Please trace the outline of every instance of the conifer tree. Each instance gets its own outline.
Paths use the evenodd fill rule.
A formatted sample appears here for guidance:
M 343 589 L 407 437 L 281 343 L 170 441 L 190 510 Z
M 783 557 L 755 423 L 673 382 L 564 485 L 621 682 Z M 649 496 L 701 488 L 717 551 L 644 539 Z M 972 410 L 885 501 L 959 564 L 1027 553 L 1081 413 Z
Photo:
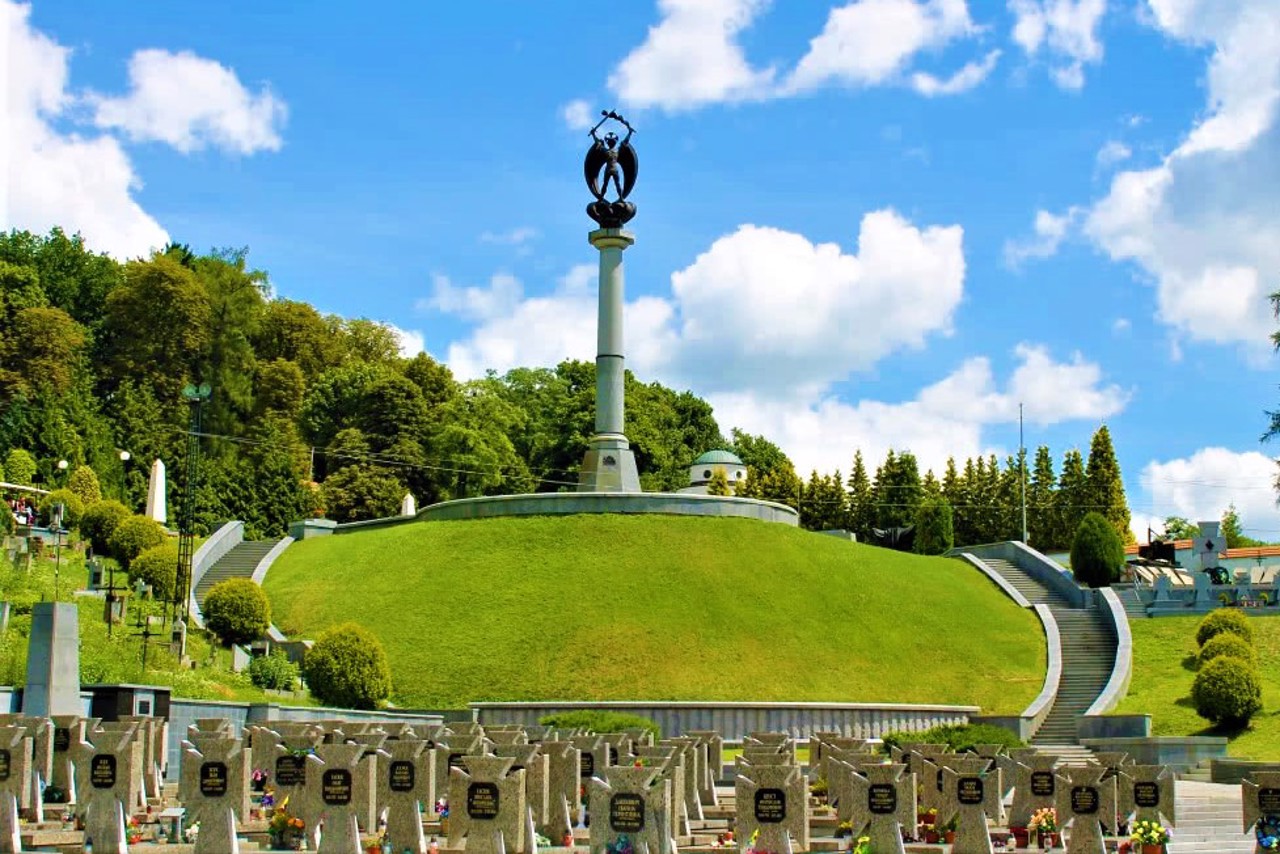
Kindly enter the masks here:
M 953 528 L 955 542 L 960 545 L 971 545 L 980 542 L 975 536 L 976 532 L 974 508 L 972 498 L 977 478 L 977 470 L 973 459 L 967 457 L 962 476 L 958 479 L 954 497 L 948 498 L 953 508 Z
M 1079 451 L 1074 449 L 1065 452 L 1057 496 L 1056 504 L 1054 543 L 1059 546 L 1071 543 L 1080 524 L 1086 514 L 1093 509 L 1083 459 Z
M 1135 540 L 1130 526 L 1130 513 L 1126 499 L 1120 470 L 1108 428 L 1103 424 L 1092 436 L 1086 471 L 1091 502 L 1108 521 L 1125 544 Z
M 852 472 L 848 480 L 848 527 L 857 537 L 860 542 L 869 541 L 874 514 L 872 486 L 866 470 L 861 451 L 857 450 L 855 454 Z
M 1054 470 L 1053 460 L 1048 446 L 1042 445 L 1037 448 L 1027 494 L 1029 545 L 1039 550 L 1044 550 L 1062 547 L 1067 544 L 1055 541 L 1054 504 L 1057 488 L 1057 479 Z

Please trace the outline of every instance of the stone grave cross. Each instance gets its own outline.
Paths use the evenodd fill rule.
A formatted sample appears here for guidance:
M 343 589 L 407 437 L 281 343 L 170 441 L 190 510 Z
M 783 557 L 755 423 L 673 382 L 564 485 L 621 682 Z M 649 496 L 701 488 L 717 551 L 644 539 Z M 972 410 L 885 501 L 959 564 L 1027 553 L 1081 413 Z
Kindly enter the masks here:
M 240 739 L 221 733 L 192 733 L 182 756 L 181 775 L 182 802 L 186 808 L 188 822 L 199 822 L 200 829 L 194 848 L 195 854 L 240 854 L 236 832 L 236 819 L 248 816 L 248 780 L 250 773 L 250 749 L 242 746 Z
M 1105 848 L 1102 828 L 1107 816 L 1116 816 L 1116 782 L 1114 777 L 1105 777 L 1108 769 L 1096 765 L 1065 767 L 1060 772 L 1056 807 L 1060 827 L 1070 824 L 1066 854 L 1104 854 Z
M 548 760 L 548 836 L 554 845 L 561 841 L 566 834 L 571 834 L 579 813 L 580 761 L 578 749 L 569 741 L 542 741 L 539 747 Z
M 18 808 L 23 797 L 30 792 L 33 760 L 33 745 L 26 726 L 2 726 L 0 730 L 0 852 L 19 852 L 23 850 L 21 845 Z
M 510 772 L 515 760 L 510 757 L 480 756 L 464 756 L 461 761 L 462 767 L 450 770 L 449 793 L 449 848 L 460 848 L 465 835 L 467 850 L 475 854 L 509 854 L 526 851 L 525 829 L 527 820 L 525 801 L 525 774 L 523 770 Z
M 1014 798 L 1009 817 L 1010 827 L 1026 827 L 1035 811 L 1045 807 L 1057 807 L 1057 780 L 1054 769 L 1058 761 L 1058 755 L 1037 752 L 1017 764 Z
M 387 807 L 386 831 L 391 850 L 397 853 L 426 854 L 426 843 L 422 829 L 422 803 L 432 804 L 431 793 L 434 787 L 429 785 L 429 777 L 434 771 L 433 758 L 425 740 L 406 740 L 389 741 L 382 749 L 387 755 L 379 760 L 378 795 L 377 802 Z
M 308 813 L 323 822 L 323 831 L 320 836 L 318 854 L 360 854 L 360 839 L 357 818 L 359 806 L 356 796 L 355 776 L 364 756 L 365 746 L 356 744 L 320 744 L 315 749 L 315 753 L 306 757 L 308 785 L 304 788 L 304 794 L 309 803 Z
M 88 720 L 82 717 L 73 715 L 54 715 L 52 721 L 54 726 L 52 745 L 51 770 L 48 784 L 64 792 L 68 803 L 79 803 L 73 762 L 72 747 L 83 743 Z
M 903 830 L 914 833 L 917 821 L 916 776 L 908 772 L 906 764 L 896 763 L 864 767 L 866 777 L 856 774 L 849 774 L 849 804 L 840 803 L 847 810 L 854 840 L 866 829 L 871 850 L 888 854 L 904 854 Z M 837 760 L 826 764 L 834 771 L 841 765 L 847 766 Z
M 777 852 L 792 851 L 809 851 L 808 780 L 797 765 L 758 765 L 749 767 L 741 767 L 735 781 L 735 795 L 737 807 L 736 835 L 740 850 L 755 836 L 756 842 L 752 847 L 759 851 Z
M 1280 823 L 1280 772 L 1256 772 L 1242 781 L 1242 798 L 1243 830 L 1247 832 L 1255 830 L 1257 823 L 1264 820 L 1270 823 Z M 1265 851 L 1260 845 L 1255 849 L 1259 852 Z
M 1175 776 L 1168 765 L 1128 765 L 1121 768 L 1117 784 L 1120 816 L 1122 822 L 1130 816 L 1139 821 L 1166 821 L 1171 825 L 1176 824 L 1175 801 Z
M 87 741 L 71 747 L 70 751 L 76 770 L 78 802 L 84 814 L 86 838 L 92 841 L 94 854 L 127 854 L 125 805 L 135 790 L 133 760 L 135 755 L 134 728 L 89 731 L 84 734 Z
M 1007 799 L 1011 791 L 1016 784 L 1018 777 L 1018 768 L 1028 757 L 1035 756 L 1038 752 L 1036 748 L 1015 748 L 998 756 L 996 762 L 1002 773 L 1002 798 Z
M 25 728 L 27 736 L 32 739 L 32 768 L 29 778 L 28 790 L 22 794 L 19 800 L 19 808 L 28 812 L 28 818 L 37 823 L 44 822 L 43 807 L 43 789 L 46 784 L 51 784 L 51 778 L 53 762 L 53 726 L 51 720 L 47 717 L 12 714 L 13 715 L 0 715 L 0 726 L 19 726 Z
M 538 745 L 525 743 L 495 744 L 493 750 L 495 755 L 512 757 L 514 761 L 511 771 L 525 770 L 525 787 L 526 807 L 532 817 L 532 823 L 539 831 L 549 824 L 548 758 L 540 752 Z
M 602 854 L 624 837 L 631 842 L 637 854 L 674 854 L 676 849 L 670 825 L 672 791 L 670 780 L 660 780 L 657 767 L 611 767 L 604 769 L 605 779 L 595 778 L 590 782 L 590 849 L 593 854 Z
M 989 771 L 989 760 L 981 757 L 951 759 L 942 769 L 944 777 L 943 796 L 937 820 L 944 825 L 954 818 L 958 819 L 953 851 L 963 854 L 993 854 L 987 823 L 988 818 L 999 822 L 1002 816 L 1000 773 L 999 768 Z

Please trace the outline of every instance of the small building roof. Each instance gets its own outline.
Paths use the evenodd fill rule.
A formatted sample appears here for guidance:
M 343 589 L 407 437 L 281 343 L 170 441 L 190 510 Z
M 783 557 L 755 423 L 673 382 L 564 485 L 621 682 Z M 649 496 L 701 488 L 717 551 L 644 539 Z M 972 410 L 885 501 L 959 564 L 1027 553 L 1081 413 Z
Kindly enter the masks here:
M 693 465 L 716 464 L 743 465 L 743 461 L 730 451 L 717 449 L 705 452 L 694 461 Z

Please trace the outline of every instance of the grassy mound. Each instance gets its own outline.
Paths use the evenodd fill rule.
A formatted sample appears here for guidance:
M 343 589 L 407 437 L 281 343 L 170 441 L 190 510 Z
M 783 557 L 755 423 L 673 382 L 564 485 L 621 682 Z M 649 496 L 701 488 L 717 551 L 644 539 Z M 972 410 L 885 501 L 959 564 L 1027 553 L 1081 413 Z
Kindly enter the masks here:
M 1263 686 L 1263 710 L 1252 718 L 1250 726 L 1242 730 L 1215 728 L 1196 714 L 1190 695 L 1198 649 L 1195 635 L 1202 616 L 1179 616 L 1132 620 L 1130 624 L 1133 640 L 1133 675 L 1128 694 L 1116 713 L 1152 713 L 1152 727 L 1154 735 L 1215 735 L 1229 737 L 1229 754 L 1243 758 L 1280 760 L 1280 619 L 1269 617 L 1251 617 Z
M 580 516 L 419 523 L 304 541 L 287 548 L 264 581 L 277 624 L 292 636 L 314 637 L 333 624 L 356 619 L 380 637 L 391 663 L 395 703 L 443 709 L 481 700 L 612 699 L 915 702 L 976 704 L 994 712 L 1013 713 L 1025 707 L 1041 686 L 1045 655 L 1043 635 L 1033 614 L 1018 608 L 977 571 L 956 560 L 902 554 L 752 520 L 630 516 Z

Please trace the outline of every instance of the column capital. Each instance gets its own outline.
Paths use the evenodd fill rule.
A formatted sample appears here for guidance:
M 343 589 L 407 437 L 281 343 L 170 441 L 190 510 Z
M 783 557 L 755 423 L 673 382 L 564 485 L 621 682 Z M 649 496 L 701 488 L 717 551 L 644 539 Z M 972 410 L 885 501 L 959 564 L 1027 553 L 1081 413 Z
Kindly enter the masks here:
M 588 236 L 589 243 L 599 250 L 611 248 L 625 249 L 634 244 L 635 240 L 635 235 L 625 229 L 617 228 L 601 228 L 591 231 Z

